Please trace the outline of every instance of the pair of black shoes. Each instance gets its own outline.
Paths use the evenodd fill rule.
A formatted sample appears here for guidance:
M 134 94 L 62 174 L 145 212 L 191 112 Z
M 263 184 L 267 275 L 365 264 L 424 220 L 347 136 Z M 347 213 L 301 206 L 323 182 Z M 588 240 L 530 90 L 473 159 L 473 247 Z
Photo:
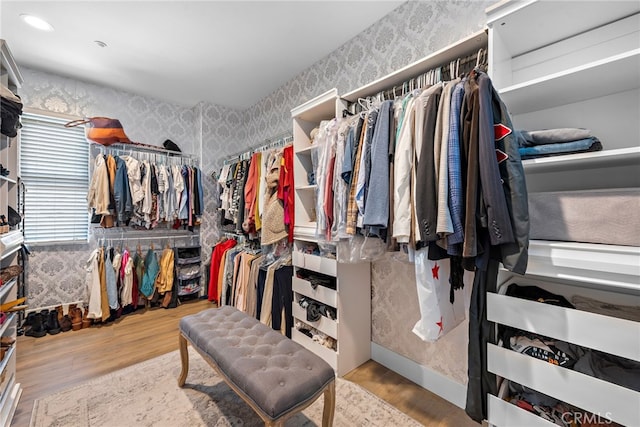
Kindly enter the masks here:
M 36 338 L 45 336 L 48 332 L 51 336 L 61 332 L 61 328 L 58 319 L 58 312 L 55 310 L 46 310 L 46 309 L 39 312 L 32 312 L 28 314 L 24 324 L 25 328 L 25 335 L 28 336 L 37 337 Z

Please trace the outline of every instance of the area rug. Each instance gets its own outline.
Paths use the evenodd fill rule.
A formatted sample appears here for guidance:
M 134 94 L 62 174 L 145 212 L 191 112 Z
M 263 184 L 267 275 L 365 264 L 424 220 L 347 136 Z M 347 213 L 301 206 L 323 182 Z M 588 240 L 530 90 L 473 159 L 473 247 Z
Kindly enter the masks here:
M 154 426 L 217 426 L 260 426 L 265 425 L 251 408 L 230 389 L 201 357 L 190 348 L 190 367 L 185 388 L 177 387 L 177 380 L 180 370 L 180 359 L 178 351 L 173 352 L 92 380 L 67 390 L 56 393 L 35 401 L 30 426 L 41 427 Z M 361 387 L 351 382 L 338 378 L 336 386 L 336 408 L 334 420 L 334 426 L 381 426 L 420 426 L 419 423 Z M 286 422 L 286 426 L 321 426 L 324 397 L 320 397 L 315 403 Z

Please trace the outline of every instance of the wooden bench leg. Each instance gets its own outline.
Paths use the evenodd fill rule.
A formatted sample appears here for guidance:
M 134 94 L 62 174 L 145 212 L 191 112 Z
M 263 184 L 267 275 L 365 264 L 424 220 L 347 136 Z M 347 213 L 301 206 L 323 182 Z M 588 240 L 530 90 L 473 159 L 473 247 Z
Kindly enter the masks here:
M 187 346 L 187 340 L 180 332 L 179 337 L 179 345 L 182 369 L 178 381 L 178 386 L 183 387 L 185 383 L 188 374 L 189 366 L 189 358 Z
M 324 392 L 324 404 L 322 426 L 325 427 L 332 427 L 335 409 L 336 392 L 335 389 L 335 380 L 333 380 L 326 388 Z

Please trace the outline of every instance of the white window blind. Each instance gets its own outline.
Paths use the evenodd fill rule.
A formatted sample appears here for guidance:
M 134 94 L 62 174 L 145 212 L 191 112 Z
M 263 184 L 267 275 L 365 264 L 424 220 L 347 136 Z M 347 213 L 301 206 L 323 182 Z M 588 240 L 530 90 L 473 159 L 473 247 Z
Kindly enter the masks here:
M 85 138 L 83 126 L 68 128 L 63 127 L 70 120 L 25 112 L 22 116 L 22 124 L 20 148 L 20 173 L 26 189 L 24 204 L 25 214 L 25 242 L 32 243 L 86 241 L 88 237 L 89 219 L 86 199 L 89 181 L 89 144 Z

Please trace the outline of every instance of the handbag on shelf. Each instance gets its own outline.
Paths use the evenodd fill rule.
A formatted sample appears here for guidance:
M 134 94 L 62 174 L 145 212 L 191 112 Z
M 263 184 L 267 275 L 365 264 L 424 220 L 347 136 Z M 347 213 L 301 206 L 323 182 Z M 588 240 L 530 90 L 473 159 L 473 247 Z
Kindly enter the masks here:
M 123 143 L 128 144 L 132 143 L 125 133 L 123 128 L 119 120 L 105 117 L 93 117 L 89 118 L 76 120 L 69 122 L 64 125 L 66 127 L 73 127 L 85 124 L 89 124 L 85 129 L 86 138 L 102 145 L 107 146 L 117 143 Z

